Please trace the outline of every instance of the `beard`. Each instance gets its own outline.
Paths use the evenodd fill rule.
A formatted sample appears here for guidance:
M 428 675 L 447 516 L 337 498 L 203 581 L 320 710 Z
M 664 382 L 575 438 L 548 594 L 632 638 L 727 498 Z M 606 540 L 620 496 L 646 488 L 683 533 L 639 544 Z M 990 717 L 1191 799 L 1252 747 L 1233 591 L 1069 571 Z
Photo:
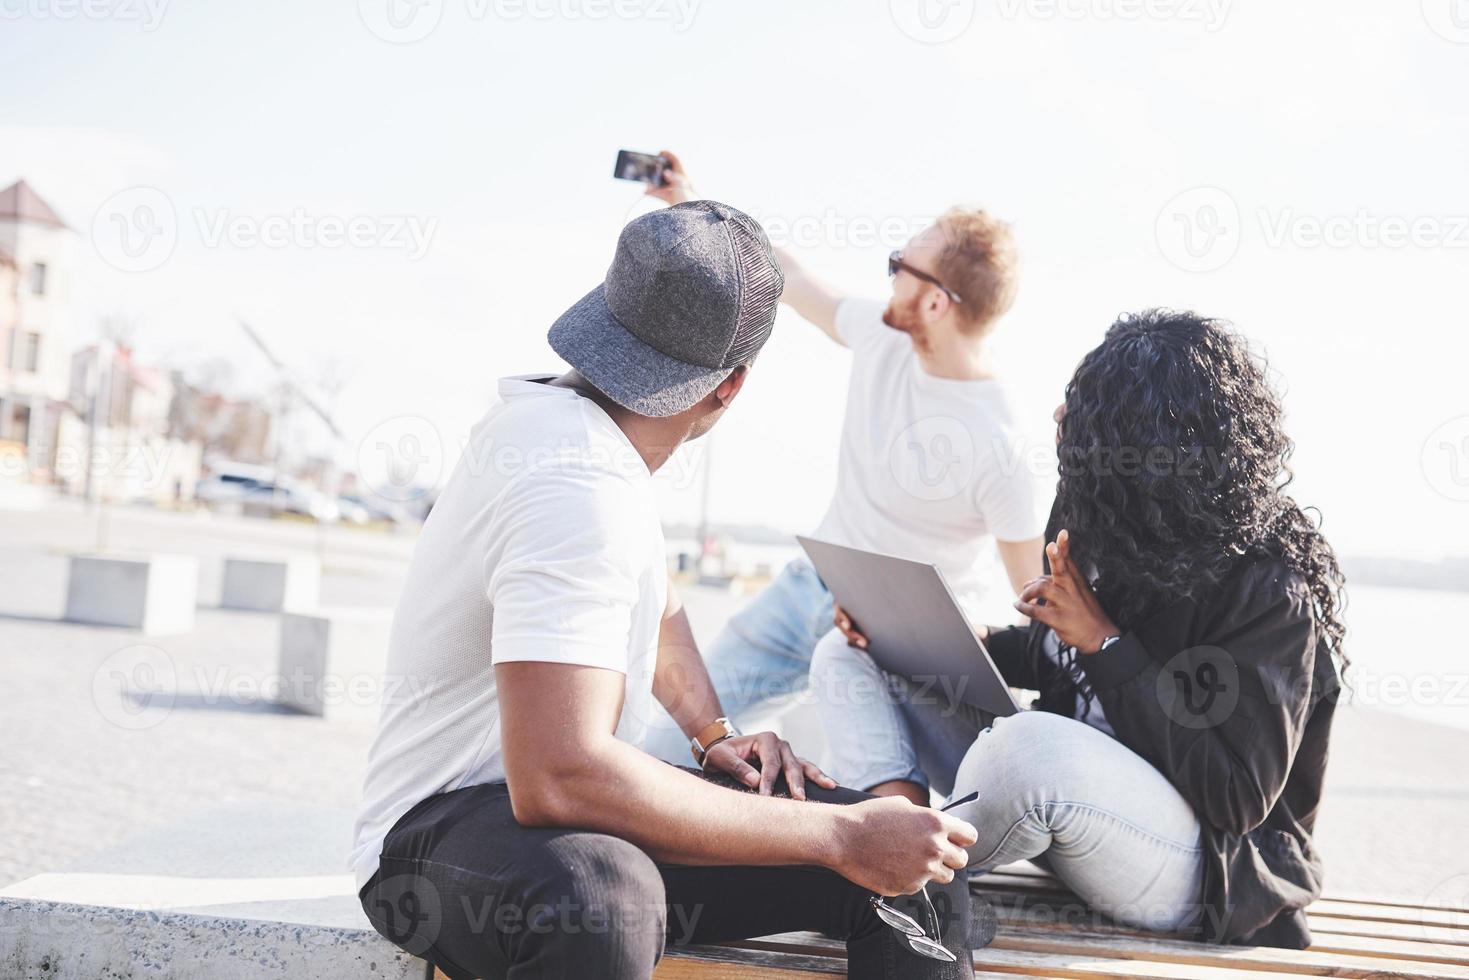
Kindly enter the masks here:
M 895 330 L 908 334 L 915 346 L 922 347 L 926 340 L 926 334 L 919 311 L 921 301 L 918 297 L 906 303 L 900 303 L 895 296 L 889 303 L 882 316 L 883 323 Z

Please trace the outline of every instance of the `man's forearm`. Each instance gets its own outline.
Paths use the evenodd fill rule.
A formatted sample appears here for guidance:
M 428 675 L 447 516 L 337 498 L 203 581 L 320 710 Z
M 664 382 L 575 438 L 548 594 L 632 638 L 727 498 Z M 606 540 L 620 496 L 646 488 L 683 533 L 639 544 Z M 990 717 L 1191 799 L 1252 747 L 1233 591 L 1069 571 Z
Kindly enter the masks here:
M 848 836 L 842 832 L 843 807 L 740 792 L 718 786 L 654 758 L 610 736 L 582 754 L 566 757 L 550 771 L 535 774 L 541 799 L 524 814 L 517 800 L 517 819 L 524 823 L 554 826 L 575 826 L 611 834 L 635 843 L 659 861 L 694 865 L 762 865 L 807 864 L 835 868 L 839 862 L 838 843 Z M 513 774 L 509 784 L 514 801 L 517 787 Z
M 842 298 L 841 294 L 828 284 L 811 276 L 802 263 L 787 249 L 776 246 L 774 250 L 784 275 L 785 285 L 780 300 L 794 309 L 801 316 L 816 325 L 835 341 L 845 345 L 836 329 L 836 312 Z
M 670 603 L 660 631 L 658 653 L 653 686 L 653 694 L 686 735 L 691 738 L 723 713 L 718 696 L 699 651 L 685 612 L 674 594 L 670 591 Z

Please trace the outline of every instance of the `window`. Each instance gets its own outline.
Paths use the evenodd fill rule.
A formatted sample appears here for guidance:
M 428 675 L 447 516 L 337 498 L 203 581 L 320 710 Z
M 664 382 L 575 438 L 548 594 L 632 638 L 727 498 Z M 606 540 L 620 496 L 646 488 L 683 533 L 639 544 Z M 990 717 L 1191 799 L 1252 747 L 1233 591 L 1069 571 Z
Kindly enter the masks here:
M 38 262 L 33 264 L 31 271 L 31 290 L 34 295 L 44 295 L 46 286 L 47 266 L 43 263 Z
M 39 370 L 39 350 L 41 338 L 39 333 L 31 332 L 25 335 L 25 345 L 21 362 L 21 369 L 33 373 Z

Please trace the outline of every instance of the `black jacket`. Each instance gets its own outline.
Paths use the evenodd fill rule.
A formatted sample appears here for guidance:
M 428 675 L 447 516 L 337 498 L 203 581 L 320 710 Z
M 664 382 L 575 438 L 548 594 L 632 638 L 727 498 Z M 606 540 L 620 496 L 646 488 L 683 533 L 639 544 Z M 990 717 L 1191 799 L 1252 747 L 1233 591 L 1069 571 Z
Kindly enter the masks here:
M 1163 773 L 1192 806 L 1203 828 L 1206 859 L 1198 939 L 1304 949 L 1311 941 L 1303 908 L 1320 894 L 1323 868 L 1310 839 L 1323 786 L 1331 721 L 1340 686 L 1334 661 L 1313 617 L 1311 599 L 1304 578 L 1277 561 L 1244 559 L 1208 601 L 1177 601 L 1096 654 L 1078 657 L 1081 679 L 1099 701 L 1117 738 Z M 1081 711 L 1078 690 L 1040 649 L 1046 628 L 1038 624 L 996 631 L 987 646 L 1009 684 L 1045 692 L 1035 707 L 1077 717 Z

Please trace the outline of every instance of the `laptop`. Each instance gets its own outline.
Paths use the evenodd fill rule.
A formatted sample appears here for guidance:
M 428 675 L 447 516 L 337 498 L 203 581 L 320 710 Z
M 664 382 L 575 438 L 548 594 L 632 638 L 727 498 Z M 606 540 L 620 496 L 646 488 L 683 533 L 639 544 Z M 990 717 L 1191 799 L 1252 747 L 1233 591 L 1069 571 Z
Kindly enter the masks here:
M 798 536 L 798 541 L 828 589 L 869 641 L 867 651 L 882 670 L 910 679 L 926 689 L 923 693 L 951 701 L 955 698 L 997 716 L 1008 716 L 1022 710 L 956 601 L 940 570 L 934 565 L 866 551 Z

